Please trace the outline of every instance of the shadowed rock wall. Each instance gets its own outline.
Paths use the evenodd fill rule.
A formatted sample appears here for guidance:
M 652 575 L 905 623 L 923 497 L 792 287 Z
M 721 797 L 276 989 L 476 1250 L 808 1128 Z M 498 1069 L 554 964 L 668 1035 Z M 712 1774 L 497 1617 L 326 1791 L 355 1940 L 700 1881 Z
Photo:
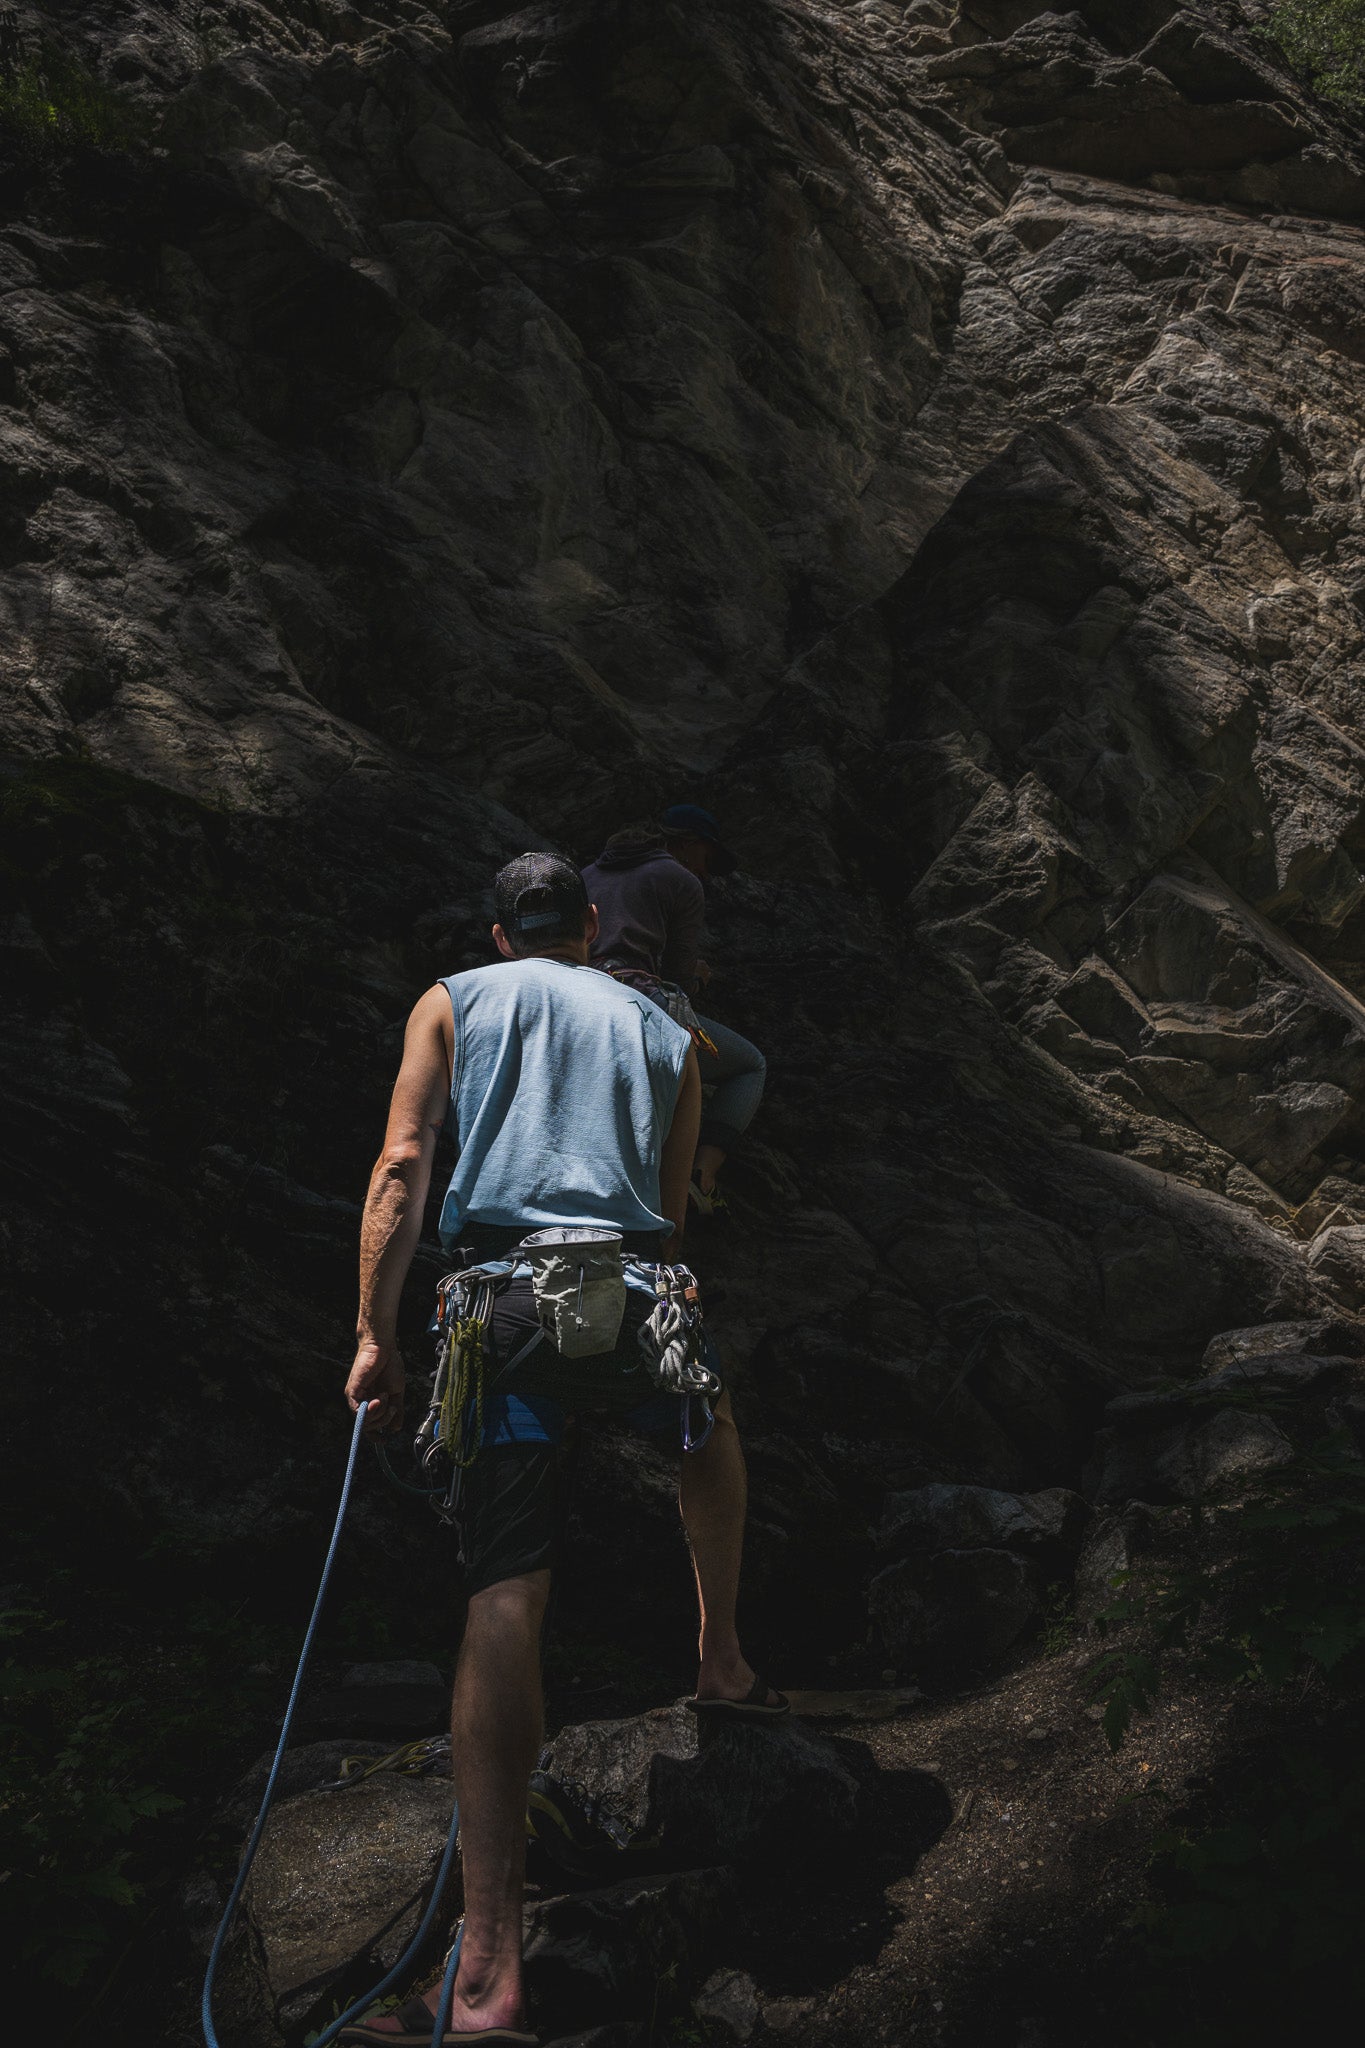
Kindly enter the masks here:
M 67 1533 L 168 1537 L 295 1598 L 336 1461 L 356 1215 L 408 1004 L 432 976 L 482 960 L 491 869 L 530 842 L 587 852 L 620 819 L 683 794 L 716 802 L 746 862 L 713 902 L 716 1011 L 764 1044 L 772 1081 L 724 1239 L 695 1246 L 742 1389 L 754 1479 L 753 1615 L 792 1658 L 861 1640 L 883 1494 L 945 1481 L 1029 1490 L 1076 1483 L 1102 1402 L 1127 1386 L 1195 1367 L 1210 1335 L 1232 1325 L 1355 1309 L 1355 1240 L 1316 1235 L 1365 1222 L 1365 1129 L 1357 1106 L 1365 1014 L 1365 745 L 1360 716 L 1365 161 L 1356 136 L 1297 87 L 1236 6 L 820 5 L 318 5 L 61 9 L 62 32 L 159 115 L 162 155 L 5 168 L 0 236 L 0 503 L 6 669 L 10 1220 L 25 1438 L 43 1453 L 59 1413 L 84 1485 Z M 664 1638 L 686 1610 L 664 1464 L 640 1449 L 585 1493 L 583 1548 Z M 357 1524 L 372 1559 L 415 1572 L 413 1532 L 372 1499 Z

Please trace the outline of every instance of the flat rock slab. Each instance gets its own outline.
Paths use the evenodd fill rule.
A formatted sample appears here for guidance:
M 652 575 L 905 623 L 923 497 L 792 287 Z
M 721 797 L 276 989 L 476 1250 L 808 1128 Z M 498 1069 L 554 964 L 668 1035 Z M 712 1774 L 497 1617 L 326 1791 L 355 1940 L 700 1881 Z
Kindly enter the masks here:
M 583 1723 L 562 1730 L 552 1744 L 547 1767 L 556 1775 L 580 1784 L 629 1827 L 658 1842 L 663 1856 L 676 1863 L 726 1862 L 789 1852 L 851 1831 L 857 1820 L 858 1785 L 835 1750 L 792 1719 L 763 1724 L 738 1722 L 701 1724 L 679 1701 L 673 1707 L 618 1721 Z
M 793 1714 L 804 1720 L 879 1722 L 895 1718 L 923 1700 L 925 1696 L 921 1689 L 912 1686 L 891 1689 L 835 1690 L 792 1690 L 788 1692 Z

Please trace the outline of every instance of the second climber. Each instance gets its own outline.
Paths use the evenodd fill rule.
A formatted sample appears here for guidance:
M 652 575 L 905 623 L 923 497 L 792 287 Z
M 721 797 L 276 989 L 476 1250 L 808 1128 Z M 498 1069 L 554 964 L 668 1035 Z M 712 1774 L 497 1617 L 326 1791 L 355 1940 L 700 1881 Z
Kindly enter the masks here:
M 693 1023 L 701 1078 L 709 1090 L 688 1198 L 697 1212 L 708 1215 L 725 1206 L 717 1184 L 718 1172 L 752 1120 L 763 1095 L 767 1065 L 759 1048 L 724 1024 L 691 1008 L 699 991 L 710 981 L 710 968 L 701 956 L 707 879 L 733 871 L 737 859 L 722 842 L 716 818 L 700 805 L 684 803 L 666 809 L 658 824 L 634 824 L 615 833 L 582 875 L 601 924 L 592 954 L 593 964 L 648 993 L 685 1023 Z

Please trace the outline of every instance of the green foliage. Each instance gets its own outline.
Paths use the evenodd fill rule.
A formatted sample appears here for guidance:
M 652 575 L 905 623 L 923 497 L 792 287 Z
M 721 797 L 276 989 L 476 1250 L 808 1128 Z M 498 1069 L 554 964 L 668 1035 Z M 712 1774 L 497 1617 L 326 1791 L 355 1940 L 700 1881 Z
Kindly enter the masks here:
M 1145 1907 L 1142 1919 L 1156 1949 L 1175 1962 L 1225 1955 L 1241 1944 L 1275 1943 L 1290 1969 L 1310 1971 L 1348 1950 L 1358 1938 L 1364 1899 L 1360 1847 L 1365 1835 L 1365 1769 L 1333 1769 L 1318 1756 L 1289 1753 L 1274 1781 L 1253 1793 L 1245 1817 L 1201 1835 L 1174 1829 L 1159 1835 L 1155 1845 L 1157 1883 L 1164 1896 Z
M 1119 1575 L 1121 1595 L 1100 1622 L 1117 1639 L 1089 1673 L 1114 1750 L 1156 1699 L 1169 1653 L 1185 1652 L 1186 1671 L 1217 1687 L 1282 1689 L 1291 1682 L 1348 1725 L 1329 1739 L 1319 1731 L 1333 1722 L 1328 1712 L 1301 1736 L 1290 1732 L 1258 1757 L 1230 1757 L 1223 1784 L 1196 1813 L 1175 1814 L 1154 1843 L 1150 1895 L 1136 1918 L 1143 1941 L 1142 1997 L 1172 2048 L 1226 2048 L 1293 2027 L 1306 1999 L 1328 2006 L 1327 1981 L 1339 1997 L 1355 1995 L 1362 1971 L 1358 1929 L 1365 1910 L 1365 1775 L 1356 1728 L 1365 1656 L 1365 1464 L 1328 1442 L 1239 1499 L 1190 1513 L 1184 1556 Z
M 1147 1713 L 1160 1681 L 1161 1657 L 1171 1650 L 1193 1647 L 1202 1673 L 1227 1683 L 1257 1681 L 1276 1687 L 1311 1669 L 1331 1679 L 1353 1670 L 1365 1645 L 1365 1605 L 1359 1590 L 1365 1575 L 1365 1465 L 1329 1445 L 1296 1463 L 1257 1494 L 1208 1516 L 1195 1511 L 1195 1529 L 1213 1537 L 1212 1554 L 1189 1568 L 1118 1574 L 1123 1596 L 1099 1618 L 1102 1630 L 1124 1629 L 1129 1639 L 1097 1660 L 1089 1675 L 1095 1696 L 1104 1704 L 1104 1729 L 1113 1749 L 1119 1748 L 1135 1716 Z
M 76 1618 L 59 1618 L 31 1603 L 0 1614 L 0 1639 L 8 1653 L 0 1671 L 0 1869 L 0 1942 L 37 1977 L 69 1986 L 83 1983 L 110 1959 L 141 1919 L 202 1794 L 205 1755 L 233 1755 L 257 1719 L 264 1739 L 277 1708 L 289 1632 L 247 1620 L 219 1600 L 206 1596 L 184 1603 L 176 1639 L 169 1646 L 148 1641 L 144 1623 L 136 1641 L 74 1656 L 71 1643 L 86 1633 Z M 152 1549 L 129 1562 L 145 1591 L 151 1592 L 158 1561 Z
M 127 806 L 134 805 L 190 816 L 206 808 L 179 794 L 96 761 L 78 745 L 61 754 L 32 760 L 0 785 L 0 844 L 7 853 L 33 849 L 33 835 L 49 825 L 79 832 L 87 844 L 118 835 L 124 829 Z
M 142 1823 L 174 1811 L 182 1804 L 176 1796 L 141 1779 L 145 1749 L 145 1700 L 132 1694 L 110 1698 L 123 1676 L 101 1658 L 80 1659 L 64 1667 L 10 1656 L 0 1669 L 0 1823 L 6 1879 L 2 1896 L 19 1956 L 45 1976 L 67 1984 L 77 1983 L 115 1939 L 119 1926 L 138 1903 L 143 1887 L 128 1874 L 133 1840 Z M 36 1647 L 56 1629 L 34 1610 L 12 1609 L 0 1616 L 0 1637 L 11 1647 Z
M 37 53 L 19 61 L 8 75 L 0 75 L 0 134 L 23 154 L 34 158 L 67 155 L 75 151 L 132 152 L 144 148 L 151 138 L 150 117 L 123 92 L 102 82 L 70 53 L 54 43 L 45 43 Z
M 1351 110 L 1365 109 L 1365 0 L 1280 0 L 1259 32 L 1276 43 L 1292 67 L 1301 73 L 1324 99 Z
M 1244 2048 L 1248 2042 L 1297 2035 L 1306 2012 L 1352 2009 L 1365 1991 L 1365 1963 L 1358 1934 L 1365 1909 L 1365 1770 L 1360 1757 L 1358 1725 L 1329 1743 L 1280 1744 L 1241 1772 L 1232 1813 L 1212 1827 L 1171 1826 L 1156 1837 L 1150 1874 L 1151 1894 L 1136 1918 L 1144 1949 L 1140 1999 L 1153 2033 L 1174 2048 Z
M 1047 1587 L 1039 1630 L 1038 1645 L 1043 1655 L 1052 1656 L 1063 1654 L 1073 1646 L 1076 1632 L 1076 1620 L 1072 1590 L 1064 1584 L 1055 1583 Z

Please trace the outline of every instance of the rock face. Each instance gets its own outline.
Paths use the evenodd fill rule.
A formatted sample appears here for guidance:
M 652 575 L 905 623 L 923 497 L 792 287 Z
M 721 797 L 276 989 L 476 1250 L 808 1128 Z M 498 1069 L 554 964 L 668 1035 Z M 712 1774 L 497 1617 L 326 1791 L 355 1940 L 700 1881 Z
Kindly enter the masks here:
M 433 977 L 486 959 L 490 873 L 529 843 L 588 853 L 624 818 L 687 795 L 718 806 L 744 863 L 712 897 L 713 1007 L 764 1046 L 771 1079 L 760 1123 L 732 1166 L 733 1224 L 696 1250 L 735 1379 L 752 1475 L 752 1624 L 786 1660 L 864 1655 L 869 1594 L 907 1661 L 930 1652 L 929 1613 L 976 1599 L 975 1648 L 1018 1641 L 1044 1565 L 1021 1537 L 878 1551 L 886 1500 L 971 1487 L 1029 1502 L 1077 1485 L 1108 1401 L 1198 1367 L 1210 1340 L 1263 1323 L 1351 1326 L 1365 1277 L 1365 734 L 1363 726 L 1365 165 L 1357 129 L 1307 95 L 1232 0 L 1089 0 L 1064 15 L 1018 0 L 887 8 L 813 0 L 315 5 L 73 4 L 17 11 L 23 47 L 57 28 L 107 86 L 144 108 L 154 147 L 30 154 L 0 128 L 0 591 L 8 672 L 1 807 L 11 1174 L 3 1197 L 21 1354 L 11 1495 L 58 1564 L 137 1549 L 152 1611 L 177 1616 L 190 1586 L 263 1584 L 292 1616 L 306 1598 L 345 1430 L 340 1403 L 357 1211 L 408 1004 Z M 654 1656 L 684 1641 L 690 1596 L 659 1452 L 589 1451 L 577 1591 Z M 1112 1411 L 1104 1499 L 1273 1466 L 1279 1422 L 1129 1425 Z M 418 1515 L 361 1488 L 350 1568 L 399 1612 L 444 1612 L 453 1563 Z M 83 1478 L 58 1526 L 45 1479 L 58 1411 L 64 1455 Z M 409 1311 L 418 1345 L 437 1256 L 423 1253 Z
M 888 1496 L 878 1547 L 892 1558 L 877 1574 L 869 1590 L 869 1612 L 879 1642 L 898 1663 L 939 1674 L 992 1662 L 1011 1647 L 1041 1613 L 1048 1584 L 1067 1582 L 1086 1517 L 1084 1502 L 1061 1487 L 1023 1498 L 983 1487 L 939 1485 Z
M 1347 1418 L 1333 1412 L 1342 1399 L 1353 1400 L 1352 1383 L 1359 1381 L 1359 1360 L 1348 1357 L 1323 1357 L 1290 1350 L 1252 1352 L 1196 1384 L 1164 1392 L 1128 1394 L 1110 1403 L 1097 1438 L 1089 1479 L 1099 1503 L 1197 1501 L 1234 1494 L 1261 1476 L 1280 1471 L 1292 1461 L 1295 1445 L 1319 1439 L 1329 1426 L 1349 1426 Z M 1249 1333 L 1232 1331 L 1219 1349 Z
M 396 1962 L 416 1933 L 446 1844 L 454 1801 L 449 1779 L 416 1780 L 380 1773 L 353 1787 L 299 1794 L 280 1803 L 272 1815 L 243 1898 L 243 1926 L 230 1958 L 216 2012 L 221 2033 L 252 2048 L 275 2048 L 320 2010 L 326 2016 L 334 2000 L 360 1997 Z M 435 1960 L 435 1943 L 459 1909 L 458 1883 L 452 1885 L 433 1944 L 419 1965 Z
M 731 1873 L 717 1868 L 634 1878 L 605 1888 L 552 1899 L 528 1910 L 525 1949 L 527 1980 L 532 2002 L 555 2027 L 589 2024 L 619 2013 L 647 2020 L 661 1981 L 695 1981 L 738 1903 L 739 1889 Z
M 580 1784 L 627 1828 L 637 1831 L 669 1861 L 742 1861 L 802 1853 L 854 1829 L 860 1792 L 856 1781 L 831 1747 L 792 1719 L 760 1726 L 705 1724 L 680 1704 L 627 1720 L 578 1724 L 560 1732 L 550 1746 L 547 1766 L 557 1777 Z
M 704 1728 L 681 1705 L 630 1719 L 577 1724 L 560 1730 L 545 1761 L 548 1770 L 603 1806 L 640 1841 L 614 1852 L 604 1835 L 594 1874 L 585 1869 L 572 1892 L 536 1897 L 526 1908 L 525 1950 L 529 1996 L 550 2031 L 650 2015 L 666 1978 L 676 1997 L 707 1979 L 741 1896 L 740 1865 L 753 1883 L 773 1882 L 778 1869 L 816 1867 L 823 1851 L 852 1832 L 858 1817 L 860 1784 L 834 1748 L 794 1723 Z M 272 2048 L 378 1982 L 411 1940 L 431 1892 L 452 1816 L 453 1789 L 448 1777 L 408 1778 L 381 1771 L 351 1787 L 303 1790 L 339 1769 L 334 1745 L 315 1744 L 287 1753 L 282 1789 L 247 1886 L 216 2009 L 220 2032 L 250 2048 Z M 457 1865 L 418 1976 L 446 1942 L 461 1902 Z M 235 1828 L 261 1788 L 255 1771 L 220 1817 Z M 744 2002 L 732 1989 L 719 2006 L 739 2012 Z M 208 1903 L 194 1896 L 195 1918 Z

